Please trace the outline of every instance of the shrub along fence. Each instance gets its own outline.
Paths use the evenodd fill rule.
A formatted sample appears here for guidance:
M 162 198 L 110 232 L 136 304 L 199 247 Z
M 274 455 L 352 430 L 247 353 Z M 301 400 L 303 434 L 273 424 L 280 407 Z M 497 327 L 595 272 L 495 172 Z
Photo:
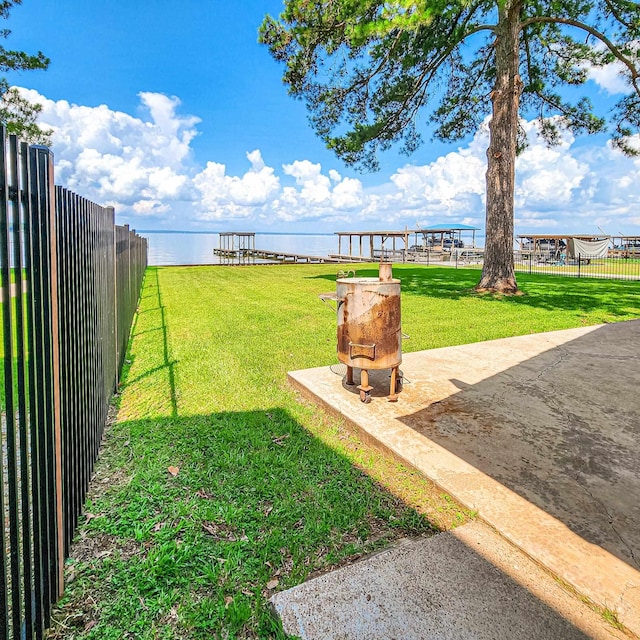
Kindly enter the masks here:
M 2 127 L 0 131 L 0 253 L 3 367 L 0 372 L 1 444 L 3 471 L 0 481 L 0 511 L 2 518 L 0 561 L 0 639 L 42 638 L 50 622 L 51 607 L 63 591 L 63 566 L 82 507 L 127 343 L 147 261 L 147 242 L 130 229 L 114 225 L 114 208 L 104 208 L 62 188 L 54 186 L 53 157 L 48 149 L 19 142 Z

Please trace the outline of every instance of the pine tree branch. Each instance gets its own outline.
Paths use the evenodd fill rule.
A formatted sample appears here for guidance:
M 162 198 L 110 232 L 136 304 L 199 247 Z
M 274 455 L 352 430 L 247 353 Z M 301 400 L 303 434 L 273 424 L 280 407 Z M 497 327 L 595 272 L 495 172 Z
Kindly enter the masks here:
M 535 16 L 522 21 L 521 26 L 523 30 L 527 25 L 543 23 L 552 24 L 562 24 L 574 27 L 585 31 L 603 43 L 609 50 L 629 71 L 631 75 L 631 83 L 638 94 L 640 94 L 640 88 L 638 81 L 640 78 L 640 72 L 634 63 L 622 53 L 618 47 L 602 33 L 589 25 L 577 20 L 567 18 L 543 16 Z
M 621 24 L 628 28 L 631 28 L 631 23 L 625 21 L 618 11 L 614 4 L 611 0 L 604 0 L 604 2 L 607 6 L 609 10 L 617 21 Z

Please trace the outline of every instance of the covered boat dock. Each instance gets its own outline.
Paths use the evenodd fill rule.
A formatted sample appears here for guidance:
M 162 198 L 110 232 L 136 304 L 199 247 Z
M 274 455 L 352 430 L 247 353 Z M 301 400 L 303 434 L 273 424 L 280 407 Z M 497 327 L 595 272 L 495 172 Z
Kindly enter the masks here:
M 516 259 L 534 259 L 539 262 L 551 262 L 563 264 L 567 258 L 586 261 L 596 257 L 606 257 L 612 237 L 605 234 L 564 234 L 534 234 L 518 235 L 517 240 L 519 248 L 516 254 Z
M 400 231 L 344 231 L 335 233 L 338 237 L 338 252 L 330 257 L 358 261 L 378 261 L 382 259 L 397 262 L 415 261 L 425 257 L 448 259 L 452 251 L 465 247 L 475 249 L 475 232 L 480 229 L 466 225 L 447 225 L 443 224 L 425 228 L 407 229 Z M 465 244 L 462 233 L 472 233 L 471 241 Z
M 640 236 L 628 236 L 621 235 L 617 236 L 613 236 L 612 239 L 613 247 L 611 251 L 612 255 L 626 258 L 633 257 L 635 258 L 640 257 Z
M 362 231 L 336 232 L 338 239 L 338 253 L 330 256 L 335 258 L 346 259 L 365 260 L 374 262 L 382 259 L 386 259 L 398 262 L 404 262 L 409 248 L 409 238 L 414 232 L 406 229 L 402 231 Z M 343 240 L 345 245 L 343 252 Z
M 453 248 L 476 248 L 476 244 L 475 233 L 481 229 L 468 225 L 460 224 L 453 226 L 449 224 L 441 224 L 428 227 L 418 227 L 416 234 L 416 239 L 420 233 L 422 241 L 420 245 L 416 241 L 416 250 L 419 246 L 422 250 L 430 249 L 441 250 L 449 250 Z M 471 233 L 471 241 L 465 240 L 462 233 Z

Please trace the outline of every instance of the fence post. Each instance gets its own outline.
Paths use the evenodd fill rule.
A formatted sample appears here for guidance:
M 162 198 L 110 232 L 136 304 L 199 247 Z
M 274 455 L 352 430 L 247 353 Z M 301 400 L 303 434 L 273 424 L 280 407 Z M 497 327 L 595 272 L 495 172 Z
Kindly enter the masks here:
M 61 391 L 60 378 L 59 308 L 58 271 L 56 216 L 56 206 L 54 176 L 54 162 L 53 153 L 49 152 L 48 156 L 49 170 L 49 210 L 51 234 L 50 238 L 51 254 L 52 319 L 53 341 L 53 359 L 54 363 L 53 376 L 54 404 L 55 435 L 56 441 L 56 460 L 55 464 L 56 476 L 56 507 L 58 526 L 58 597 L 62 597 L 64 590 L 64 564 L 65 552 L 64 519 L 62 461 Z
M 13 331 L 11 324 L 11 290 L 10 233 L 8 167 L 11 159 L 7 157 L 6 132 L 3 125 L 0 129 L 0 240 L 1 311 L 4 370 L 2 396 L 5 419 L 0 437 L 0 458 L 7 467 L 8 485 L 4 479 L 4 468 L 0 482 L 0 509 L 2 509 L 2 530 L 0 534 L 0 570 L 4 573 L 0 577 L 0 638 L 8 637 L 10 632 L 10 620 L 13 625 L 20 624 L 20 587 L 9 590 L 9 574 L 13 583 L 19 582 L 18 545 L 15 525 L 11 526 L 11 520 L 17 522 L 17 496 L 15 491 L 16 463 L 15 445 L 10 442 L 11 435 L 15 435 L 15 416 L 13 388 Z M 5 525 L 5 513 L 9 513 L 9 524 L 8 531 Z M 21 276 L 16 273 L 15 282 L 21 284 Z M 5 463 L 4 450 L 7 458 Z
M 581 255 L 579 252 L 578 257 L 578 273 L 577 277 L 580 278 L 581 276 Z
M 126 243 L 127 277 L 126 281 L 127 283 L 126 295 L 127 309 L 130 304 L 132 295 L 131 290 L 131 256 L 130 233 L 130 228 L 128 224 L 124 225 L 126 239 Z M 125 341 L 121 358 L 123 361 L 126 356 L 127 344 Z
M 57 567 L 58 587 L 57 598 L 61 597 L 64 591 L 64 562 L 65 552 L 62 477 L 62 437 L 61 414 L 60 373 L 59 312 L 56 219 L 56 200 L 54 180 L 54 155 L 48 148 L 38 148 L 37 152 L 41 157 L 41 161 L 46 164 L 46 174 L 47 184 L 43 186 L 47 191 L 49 238 L 50 279 L 52 347 L 52 380 L 54 431 L 55 472 L 57 537 Z
M 114 207 L 106 207 L 107 214 L 111 220 L 112 232 L 113 258 L 113 275 L 114 297 L 114 304 L 112 309 L 114 320 L 114 349 L 115 371 L 114 390 L 117 391 L 119 380 L 119 361 L 118 354 L 119 350 L 118 343 L 118 302 L 119 304 L 118 293 L 117 266 L 117 231 L 115 223 L 115 211 Z

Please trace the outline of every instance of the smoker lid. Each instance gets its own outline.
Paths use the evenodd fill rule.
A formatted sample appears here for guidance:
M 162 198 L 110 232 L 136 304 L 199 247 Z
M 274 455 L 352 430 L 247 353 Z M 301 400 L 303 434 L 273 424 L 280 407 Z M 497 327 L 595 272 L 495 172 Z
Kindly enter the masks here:
M 383 281 L 376 277 L 358 277 L 354 278 L 337 278 L 336 283 L 344 284 L 377 285 L 399 284 L 401 281 L 398 279 L 385 280 Z

